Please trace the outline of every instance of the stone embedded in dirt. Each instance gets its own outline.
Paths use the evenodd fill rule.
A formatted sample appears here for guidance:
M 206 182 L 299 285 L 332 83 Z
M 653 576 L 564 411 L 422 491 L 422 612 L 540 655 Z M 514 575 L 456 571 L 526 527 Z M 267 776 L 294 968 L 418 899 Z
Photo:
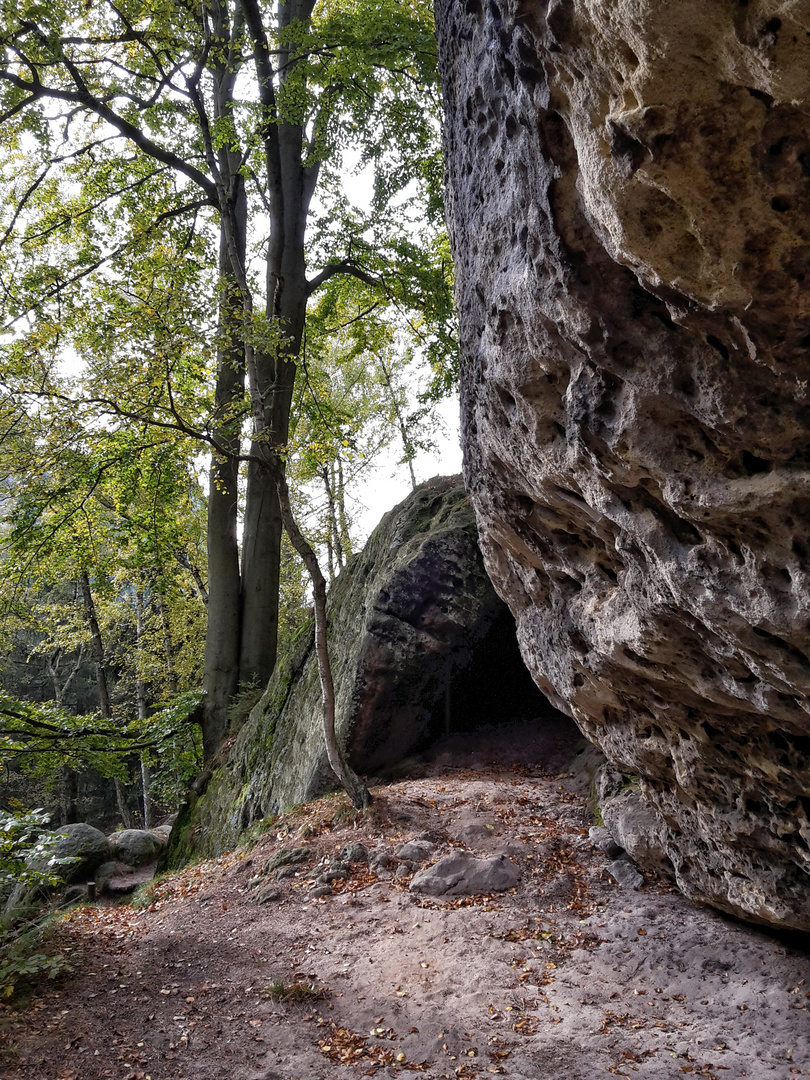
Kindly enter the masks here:
M 431 855 L 435 849 L 435 844 L 429 841 L 421 840 L 417 840 L 404 843 L 394 850 L 394 854 L 397 859 L 404 860 L 417 864 L 426 861 Z
M 516 884 L 520 876 L 520 869 L 503 854 L 484 859 L 478 858 L 468 851 L 461 849 L 450 853 L 431 866 L 419 871 L 413 878 L 409 887 L 411 891 L 435 897 L 448 896 L 474 895 L 507 890 Z
M 502 831 L 500 827 L 492 823 L 478 821 L 475 821 L 461 825 L 455 829 L 453 835 L 463 842 L 476 846 L 480 846 L 480 842 L 494 840 L 499 843 Z
M 114 858 L 132 867 L 138 867 L 155 859 L 165 845 L 163 841 L 156 836 L 150 831 L 134 829 L 128 829 L 115 834 L 113 845 Z
M 342 862 L 350 863 L 354 862 L 359 863 L 366 863 L 369 859 L 368 849 L 362 843 L 354 842 L 345 846 L 342 850 L 339 857 Z
M 308 894 L 309 897 L 317 899 L 323 897 L 328 896 L 333 894 L 333 890 L 328 885 L 324 884 L 323 885 L 319 885 L 312 889 Z
M 618 883 L 625 888 L 636 890 L 640 889 L 645 883 L 645 879 L 632 862 L 625 858 L 621 858 L 616 860 L 607 867 L 608 871 Z
M 265 887 L 258 890 L 254 895 L 254 899 L 257 904 L 264 904 L 278 901 L 282 898 L 282 894 L 280 890 L 273 886 L 266 885 Z
M 623 853 L 624 849 L 614 838 L 606 828 L 602 826 L 594 826 L 589 829 L 589 838 L 594 847 L 595 847 L 609 858 L 616 859 Z
M 453 246 L 460 331 L 461 401 L 465 478 L 476 513 L 488 572 L 516 618 L 523 655 L 539 686 L 615 764 L 641 778 L 639 793 L 661 817 L 665 852 L 684 893 L 747 919 L 810 930 L 808 819 L 810 675 L 810 491 L 807 431 L 810 420 L 810 218 L 807 31 L 803 5 L 746 3 L 508 0 L 438 0 L 436 18 L 443 82 L 448 222 Z
M 349 877 L 351 873 L 349 867 L 330 867 L 320 875 L 319 880 L 325 883 L 329 883 L 333 881 L 343 880 Z
M 267 875 L 274 874 L 278 877 L 287 876 L 294 871 L 295 866 L 307 860 L 311 853 L 309 848 L 282 848 L 269 859 L 265 863 L 262 869 L 262 873 Z M 282 869 L 291 868 L 288 873 L 281 874 Z

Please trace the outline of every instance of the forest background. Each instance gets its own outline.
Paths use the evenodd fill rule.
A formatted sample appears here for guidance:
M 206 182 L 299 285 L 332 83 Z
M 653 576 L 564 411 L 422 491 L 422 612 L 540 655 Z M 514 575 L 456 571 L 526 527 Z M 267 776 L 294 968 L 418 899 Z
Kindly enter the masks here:
M 242 0 L 197 5 L 176 0 L 4 2 L 0 30 L 0 305 L 0 466 L 3 579 L 0 594 L 0 754 L 6 846 L 23 850 L 42 823 L 25 812 L 44 803 L 62 824 L 79 818 L 147 826 L 177 803 L 182 791 L 261 693 L 277 655 L 318 608 L 318 573 L 332 580 L 358 545 L 357 498 L 388 452 L 415 484 L 417 455 L 434 445 L 437 405 L 452 395 L 457 381 L 451 262 L 442 218 L 439 95 L 431 7 L 422 1 L 289 0 L 277 6 Z

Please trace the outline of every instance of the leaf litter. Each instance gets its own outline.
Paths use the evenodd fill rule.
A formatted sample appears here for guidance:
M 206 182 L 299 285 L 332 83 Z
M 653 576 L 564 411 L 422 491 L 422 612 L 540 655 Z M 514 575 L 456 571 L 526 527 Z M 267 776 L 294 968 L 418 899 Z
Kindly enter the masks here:
M 650 874 L 641 892 L 625 892 L 606 872 L 606 859 L 587 841 L 589 777 L 528 763 L 489 763 L 473 769 L 445 759 L 440 770 L 376 789 L 371 811 L 357 815 L 340 796 L 318 800 L 278 819 L 253 848 L 227 854 L 151 883 L 143 905 L 75 909 L 58 928 L 75 970 L 35 991 L 26 1004 L 5 1004 L 0 1011 L 2 1080 L 324 1080 L 328 1077 L 420 1075 L 439 1080 L 505 1075 L 512 1080 L 588 1080 L 602 1076 L 810 1077 L 808 942 L 746 927 L 692 904 Z M 430 861 L 461 845 L 482 856 L 503 853 L 521 867 L 521 881 L 508 892 L 448 899 L 415 897 L 408 888 L 415 867 L 398 861 L 392 854 L 401 843 L 429 836 L 435 845 Z M 265 904 L 247 884 L 272 859 L 293 846 L 310 854 L 290 864 Z M 336 861 L 349 842 L 366 845 L 371 862 L 355 861 L 318 896 L 319 869 Z M 387 867 L 374 858 L 382 850 L 390 856 Z

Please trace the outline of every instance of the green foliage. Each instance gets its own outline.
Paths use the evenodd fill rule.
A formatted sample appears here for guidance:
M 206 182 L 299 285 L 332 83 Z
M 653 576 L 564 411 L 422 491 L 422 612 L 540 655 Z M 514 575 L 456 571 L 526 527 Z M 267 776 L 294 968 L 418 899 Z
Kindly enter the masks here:
M 59 943 L 54 919 L 50 918 L 43 923 L 35 924 L 20 932 L 0 932 L 0 997 L 11 998 L 24 986 L 35 981 L 40 982 L 44 977 L 51 980 L 72 968 L 69 958 Z
M 281 980 L 277 980 L 261 990 L 263 998 L 275 1001 L 289 1003 L 314 1002 L 326 998 L 330 992 L 327 987 L 314 984 L 297 982 L 291 983 L 285 983 Z
M 0 590 L 0 633 L 50 677 L 60 715 L 7 719 L 4 749 L 48 777 L 92 767 L 123 781 L 126 756 L 137 752 L 154 770 L 157 796 L 172 799 L 198 756 L 192 727 L 166 728 L 160 706 L 200 687 L 206 616 L 205 504 L 200 485 L 200 453 L 211 453 L 211 492 L 239 498 L 235 461 L 270 448 L 286 461 L 314 539 L 326 553 L 332 577 L 354 548 L 348 489 L 363 482 L 369 462 L 396 440 L 405 465 L 430 442 L 429 404 L 453 387 L 456 361 L 449 248 L 441 217 L 439 90 L 431 7 L 427 0 L 290 0 L 274 9 L 245 0 L 193 8 L 174 0 L 146 7 L 139 1 L 61 0 L 51 5 L 3 0 L 0 9 L 0 383 L 0 473 L 4 583 Z M 111 687 L 113 729 L 66 697 L 69 665 L 86 666 L 90 647 L 86 614 L 70 592 L 78 581 L 90 579 Z M 290 640 L 305 618 L 307 589 L 288 546 L 283 555 L 280 638 Z M 245 265 L 219 258 L 238 192 L 244 192 Z M 292 260 L 284 297 L 297 288 L 299 313 L 282 321 L 276 306 L 285 287 L 277 252 Z M 258 421 L 244 388 L 251 353 L 260 376 Z M 368 181 L 368 199 L 348 198 L 346 173 Z M 221 607 L 239 612 L 239 595 Z M 271 421 L 271 400 L 285 402 Z
M 70 857 L 58 857 L 53 853 L 63 834 L 46 830 L 50 817 L 40 809 L 18 814 L 0 811 L 0 894 L 10 886 L 20 884 L 31 888 L 42 887 L 58 884 L 61 879 L 54 867 L 78 861 Z
M 123 776 L 123 757 L 137 752 L 158 767 L 157 786 L 163 786 L 173 794 L 199 769 L 198 737 L 192 717 L 199 704 L 199 694 L 194 692 L 179 694 L 146 720 L 133 720 L 123 725 L 95 714 L 75 716 L 52 702 L 38 704 L 14 699 L 0 689 L 0 761 L 17 760 L 33 775 L 52 774 L 66 766 L 77 772 L 94 769 L 103 776 Z M 171 774 L 171 779 L 162 775 L 161 762 Z

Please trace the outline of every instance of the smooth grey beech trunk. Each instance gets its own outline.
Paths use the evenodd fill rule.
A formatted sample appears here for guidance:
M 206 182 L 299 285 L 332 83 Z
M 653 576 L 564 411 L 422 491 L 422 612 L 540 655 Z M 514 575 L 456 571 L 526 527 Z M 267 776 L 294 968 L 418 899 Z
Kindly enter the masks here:
M 240 442 L 237 411 L 245 390 L 244 338 L 251 335 L 237 283 L 223 293 L 220 307 L 218 373 L 216 392 L 217 440 L 223 451 L 213 453 L 210 477 L 208 519 L 208 623 L 204 665 L 203 744 L 206 761 L 213 758 L 228 728 L 228 710 L 239 688 L 266 684 L 276 662 L 282 523 L 276 483 L 254 455 L 249 464 L 243 517 L 241 563 L 237 533 Z M 318 165 L 303 166 L 304 132 L 300 125 L 270 121 L 264 133 L 270 226 L 267 260 L 266 319 L 284 329 L 275 348 L 255 349 L 255 368 L 262 398 L 262 440 L 275 451 L 286 446 L 298 351 L 301 343 L 309 291 L 305 273 L 305 229 L 309 205 L 318 176 Z M 207 154 L 209 170 L 216 182 L 223 228 L 220 251 L 221 280 L 234 282 L 234 264 L 245 267 L 246 208 L 240 156 L 209 143 Z M 262 102 L 272 116 L 275 106 L 269 49 L 259 6 L 250 0 L 239 7 L 240 18 L 245 17 L 254 43 L 254 60 L 262 86 Z M 226 117 L 234 96 L 233 72 L 223 64 L 214 99 L 214 117 Z M 312 0 L 282 6 L 277 17 L 283 25 L 310 17 Z M 242 29 L 228 26 L 224 7 L 212 8 L 213 35 L 223 41 Z M 290 57 L 274 57 L 280 71 Z M 224 226 L 226 221 L 231 232 L 229 251 Z

